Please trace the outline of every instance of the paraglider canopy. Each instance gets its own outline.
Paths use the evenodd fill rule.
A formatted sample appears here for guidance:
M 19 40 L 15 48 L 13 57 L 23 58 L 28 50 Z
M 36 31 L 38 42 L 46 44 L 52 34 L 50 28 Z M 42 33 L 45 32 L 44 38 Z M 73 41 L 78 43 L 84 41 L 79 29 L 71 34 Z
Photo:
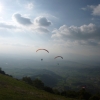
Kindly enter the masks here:
M 63 59 L 63 57 L 61 56 L 57 56 L 53 59 L 55 59 L 59 57 Z
M 48 53 L 50 52 L 46 49 L 39 49 L 37 50 L 36 51 L 36 52 L 40 50 L 44 50 L 48 52 Z

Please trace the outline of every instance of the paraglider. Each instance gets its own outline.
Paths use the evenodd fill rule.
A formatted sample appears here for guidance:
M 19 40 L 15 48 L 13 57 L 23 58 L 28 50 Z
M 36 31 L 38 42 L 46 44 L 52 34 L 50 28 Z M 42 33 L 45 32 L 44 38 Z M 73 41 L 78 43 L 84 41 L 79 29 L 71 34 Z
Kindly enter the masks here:
M 63 57 L 61 56 L 57 56 L 53 59 L 59 58 L 59 57 L 63 59 Z M 59 63 L 58 64 L 59 66 Z
M 43 50 L 49 53 L 50 52 L 46 49 L 37 49 L 36 52 L 40 51 L 38 50 Z M 41 60 L 42 61 L 43 61 L 42 57 Z
M 36 52 L 40 50 L 44 50 L 48 52 L 48 53 L 50 52 L 46 49 L 39 49 L 37 50 L 36 51 Z
M 59 58 L 57 57 L 61 57 L 63 60 L 63 57 L 61 56 L 57 56 L 53 59 Z

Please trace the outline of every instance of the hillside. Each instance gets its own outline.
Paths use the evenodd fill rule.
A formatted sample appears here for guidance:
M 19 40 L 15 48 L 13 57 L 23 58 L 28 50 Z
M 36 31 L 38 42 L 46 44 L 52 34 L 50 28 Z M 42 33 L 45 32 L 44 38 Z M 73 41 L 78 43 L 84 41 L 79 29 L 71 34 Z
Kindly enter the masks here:
M 74 100 L 76 99 L 72 99 L 66 98 L 62 96 L 57 95 L 46 92 L 44 90 L 40 90 L 32 86 L 27 84 L 24 82 L 20 80 L 18 80 L 14 78 L 4 75 L 0 74 L 0 100 Z

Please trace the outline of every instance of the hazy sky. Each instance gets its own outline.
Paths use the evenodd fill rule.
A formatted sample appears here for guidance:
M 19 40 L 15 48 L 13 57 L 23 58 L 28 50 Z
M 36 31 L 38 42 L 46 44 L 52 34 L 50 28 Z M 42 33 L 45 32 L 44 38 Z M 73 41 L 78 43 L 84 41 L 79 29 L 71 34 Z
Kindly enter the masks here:
M 59 55 L 63 56 L 65 60 L 66 59 L 69 60 L 73 59 L 98 60 L 99 62 L 100 56 L 100 0 L 0 0 L 0 53 L 4 54 L 31 55 L 39 57 L 39 52 L 37 55 L 36 50 L 39 48 L 43 48 L 48 49 L 50 53 L 48 54 L 43 52 L 41 53 L 40 54 L 41 55 L 45 57 L 50 57 L 54 58 L 54 56 Z

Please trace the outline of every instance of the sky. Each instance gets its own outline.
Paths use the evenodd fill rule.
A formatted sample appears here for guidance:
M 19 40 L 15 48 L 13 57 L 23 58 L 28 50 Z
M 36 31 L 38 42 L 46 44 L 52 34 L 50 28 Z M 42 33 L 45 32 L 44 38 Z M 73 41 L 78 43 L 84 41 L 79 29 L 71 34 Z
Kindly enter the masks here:
M 73 60 L 78 61 L 82 60 L 89 61 L 99 61 L 100 57 L 100 0 L 0 0 L 0 54 L 5 55 L 10 55 L 31 57 L 35 58 L 42 57 L 47 58 L 45 59 L 53 58 L 53 60 L 55 56 L 63 56 L 64 60 Z M 40 48 L 43 48 L 49 50 L 49 55 L 48 53 L 44 51 L 40 51 L 36 53 L 36 50 Z

